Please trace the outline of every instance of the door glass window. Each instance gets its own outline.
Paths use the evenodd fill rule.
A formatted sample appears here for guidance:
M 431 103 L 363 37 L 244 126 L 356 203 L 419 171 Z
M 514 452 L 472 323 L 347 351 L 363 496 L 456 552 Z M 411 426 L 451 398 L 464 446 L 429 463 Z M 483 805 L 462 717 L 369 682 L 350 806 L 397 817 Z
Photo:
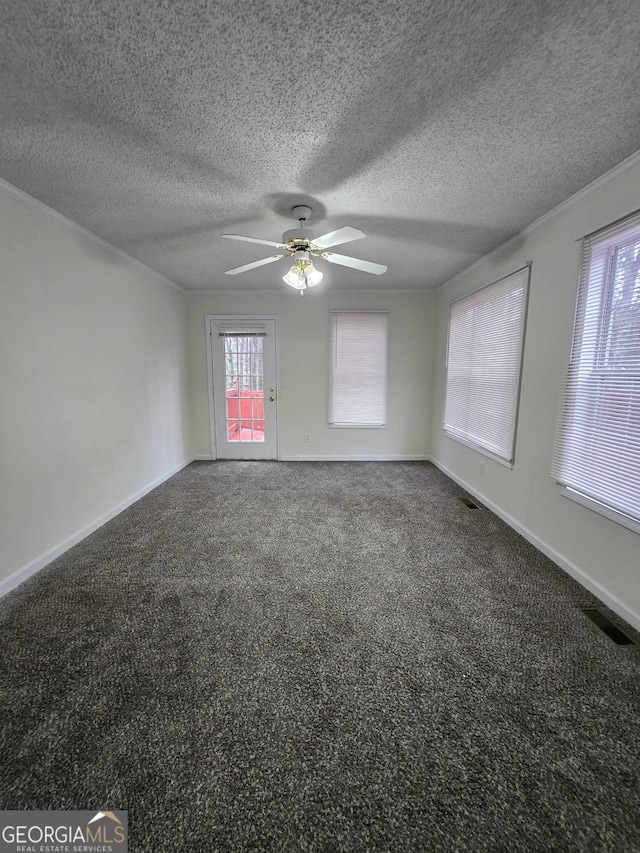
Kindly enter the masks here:
M 237 442 L 264 442 L 264 333 L 248 332 L 225 332 L 220 334 L 223 339 L 226 405 L 226 441 Z

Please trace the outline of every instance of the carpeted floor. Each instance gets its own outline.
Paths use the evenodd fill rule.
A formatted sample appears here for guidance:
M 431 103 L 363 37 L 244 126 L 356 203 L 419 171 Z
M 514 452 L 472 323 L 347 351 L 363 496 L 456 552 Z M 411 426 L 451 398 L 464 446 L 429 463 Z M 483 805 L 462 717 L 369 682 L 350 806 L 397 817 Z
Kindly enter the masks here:
M 192 464 L 0 601 L 2 712 L 0 807 L 7 809 L 128 809 L 131 853 L 264 851 L 640 851 L 640 647 L 618 647 L 575 608 L 598 602 L 487 510 L 468 510 L 460 500 L 464 492 L 428 463 L 291 463 L 222 462 Z

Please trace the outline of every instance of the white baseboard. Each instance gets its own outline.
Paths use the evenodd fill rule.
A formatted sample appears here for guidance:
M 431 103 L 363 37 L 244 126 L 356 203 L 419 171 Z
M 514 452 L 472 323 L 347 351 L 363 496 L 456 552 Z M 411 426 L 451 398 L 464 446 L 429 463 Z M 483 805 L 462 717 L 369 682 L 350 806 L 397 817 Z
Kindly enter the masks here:
M 435 460 L 431 460 L 436 467 L 499 517 L 513 529 L 584 587 L 595 595 L 608 607 L 630 625 L 640 632 L 640 615 L 631 610 L 613 594 L 584 572 L 575 564 L 539 538 L 528 528 L 519 522 L 481 493 L 472 487 L 446 467 Z
M 0 597 L 5 595 L 55 559 L 80 542 L 89 535 L 191 463 L 194 459 L 190 458 L 176 466 L 134 494 L 105 514 L 88 525 L 16 571 L 0 582 Z
M 425 455 L 401 455 L 395 454 L 373 455 L 357 455 L 352 454 L 348 455 L 286 455 L 280 457 L 280 461 L 287 462 L 296 462 L 300 461 L 309 462 L 337 462 L 370 461 L 397 461 L 401 462 L 410 461 L 430 461 L 430 457 Z
M 423 455 L 284 455 L 279 457 L 276 461 L 289 462 L 330 462 L 365 461 L 430 461 L 430 457 Z M 211 461 L 217 459 L 209 454 L 195 455 L 191 461 Z

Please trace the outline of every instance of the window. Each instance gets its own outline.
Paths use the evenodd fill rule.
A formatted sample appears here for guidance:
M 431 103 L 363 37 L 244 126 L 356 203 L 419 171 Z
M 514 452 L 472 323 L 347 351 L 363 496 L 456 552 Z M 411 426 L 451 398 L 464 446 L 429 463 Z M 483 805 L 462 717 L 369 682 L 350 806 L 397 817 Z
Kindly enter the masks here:
M 389 312 L 337 312 L 331 312 L 331 381 L 329 421 L 333 427 L 383 427 L 386 421 L 388 326 Z
M 564 401 L 561 409 L 553 461 L 552 474 L 569 495 L 632 527 L 640 523 L 640 214 L 586 237 L 583 242 L 582 259 L 578 287 L 573 342 Z
M 515 434 L 529 275 L 529 267 L 526 267 L 452 304 L 450 308 L 444 429 L 449 435 L 510 465 L 514 457 Z

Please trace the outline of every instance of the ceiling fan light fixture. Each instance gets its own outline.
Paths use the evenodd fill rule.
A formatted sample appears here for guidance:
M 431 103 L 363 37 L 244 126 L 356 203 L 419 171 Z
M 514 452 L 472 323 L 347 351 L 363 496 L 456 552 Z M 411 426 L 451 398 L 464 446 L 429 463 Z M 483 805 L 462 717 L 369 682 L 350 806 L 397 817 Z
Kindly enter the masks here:
M 302 290 L 315 286 L 322 281 L 323 273 L 316 269 L 311 261 L 304 259 L 297 259 L 282 280 L 295 289 Z
M 323 273 L 314 267 L 313 263 L 310 263 L 307 272 L 307 283 L 309 287 L 315 286 L 321 282 L 323 278 Z
M 287 284 L 296 289 L 304 289 L 306 286 L 304 278 L 304 275 L 298 267 L 294 264 L 290 269 L 283 277 L 283 281 Z

